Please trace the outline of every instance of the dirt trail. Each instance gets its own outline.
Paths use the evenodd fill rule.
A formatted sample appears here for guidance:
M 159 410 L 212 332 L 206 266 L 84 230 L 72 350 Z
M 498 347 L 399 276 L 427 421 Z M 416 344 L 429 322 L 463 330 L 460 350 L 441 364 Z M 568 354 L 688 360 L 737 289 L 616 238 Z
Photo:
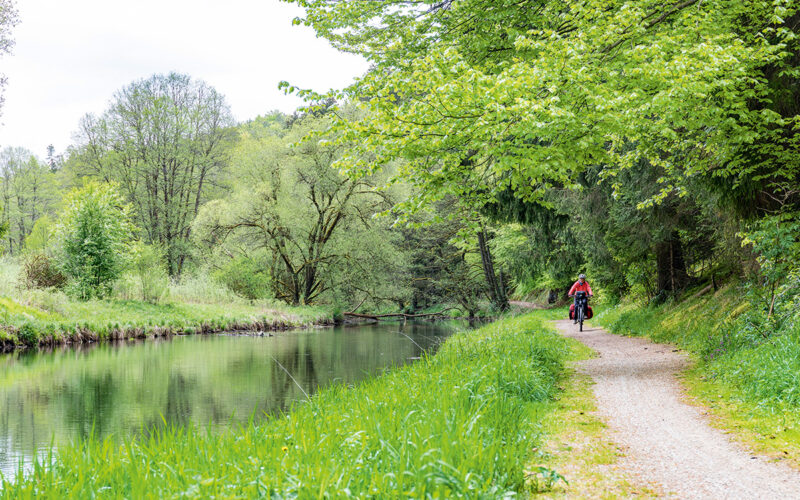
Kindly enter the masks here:
M 645 339 L 624 337 L 610 334 L 599 328 L 585 328 L 582 333 L 568 320 L 555 322 L 563 335 L 579 340 L 598 352 L 599 357 L 581 363 L 578 369 L 592 377 L 595 383 L 593 388 L 599 413 L 611 430 L 611 438 L 626 450 L 626 456 L 621 459 L 621 466 L 644 484 L 654 486 L 668 496 L 680 498 L 747 499 L 800 499 L 800 473 L 781 463 L 773 463 L 762 457 L 757 457 L 730 440 L 724 433 L 709 426 L 701 409 L 682 402 L 683 391 L 674 375 L 689 365 L 687 358 L 667 345 L 653 343 Z
M 542 309 L 542 306 L 538 304 L 533 302 L 517 301 L 509 301 L 510 305 L 519 307 L 525 309 Z

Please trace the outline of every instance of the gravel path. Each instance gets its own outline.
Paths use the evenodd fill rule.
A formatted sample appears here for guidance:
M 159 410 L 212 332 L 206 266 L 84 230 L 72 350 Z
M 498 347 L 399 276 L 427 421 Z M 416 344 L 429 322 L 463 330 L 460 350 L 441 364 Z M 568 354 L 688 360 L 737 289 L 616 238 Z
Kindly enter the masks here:
M 653 343 L 649 340 L 612 335 L 599 328 L 585 328 L 582 333 L 569 320 L 555 322 L 563 335 L 579 340 L 599 353 L 599 357 L 580 363 L 579 369 L 592 377 L 595 383 L 593 388 L 599 412 L 611 429 L 611 438 L 627 451 L 620 465 L 644 484 L 655 485 L 668 496 L 681 498 L 742 499 L 800 499 L 800 473 L 781 463 L 768 462 L 765 458 L 755 456 L 727 438 L 724 433 L 709 426 L 701 409 L 682 402 L 683 391 L 674 375 L 688 366 L 687 358 L 670 346 Z

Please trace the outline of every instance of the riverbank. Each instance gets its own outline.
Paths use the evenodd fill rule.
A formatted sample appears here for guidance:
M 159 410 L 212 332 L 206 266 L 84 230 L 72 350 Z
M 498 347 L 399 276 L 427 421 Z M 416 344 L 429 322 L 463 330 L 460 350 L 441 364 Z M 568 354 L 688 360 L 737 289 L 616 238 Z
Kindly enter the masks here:
M 129 300 L 110 300 L 75 301 L 58 292 L 42 292 L 36 295 L 27 294 L 25 304 L 6 297 L 0 297 L 0 350 L 7 351 L 22 347 L 50 346 L 75 343 L 161 337 L 188 334 L 205 334 L 232 331 L 271 331 L 333 323 L 332 313 L 326 309 L 314 307 L 291 307 L 269 302 L 223 301 L 216 303 L 205 303 L 173 301 L 158 304 Z
M 567 342 L 544 326 L 540 317 L 530 315 L 502 320 L 473 331 L 458 333 L 446 341 L 437 354 L 352 387 L 329 386 L 285 416 L 252 422 L 235 430 L 212 433 L 190 428 L 173 428 L 156 433 L 147 439 L 88 441 L 59 449 L 45 467 L 37 466 L 22 482 L 3 484 L 3 498 L 168 497 L 182 496 L 275 497 L 359 496 L 396 497 L 501 497 L 506 492 L 519 492 L 527 488 L 525 466 L 542 436 L 545 418 L 550 414 L 569 350 Z
M 683 382 L 697 403 L 709 408 L 714 425 L 729 431 L 747 446 L 774 458 L 787 461 L 796 467 L 800 467 L 800 344 L 800 325 L 788 321 L 780 325 L 763 322 L 762 313 L 748 303 L 740 285 L 732 284 L 717 291 L 705 290 L 684 300 L 654 307 L 633 303 L 625 303 L 602 311 L 592 320 L 616 334 L 647 337 L 656 342 L 673 344 L 686 350 L 693 358 L 693 367 L 683 375 Z
M 277 301 L 264 300 L 254 301 L 243 299 L 208 276 L 200 274 L 169 282 L 161 298 L 154 303 L 137 300 L 136 294 L 124 287 L 116 290 L 107 299 L 83 301 L 78 300 L 58 289 L 30 288 L 23 277 L 22 264 L 16 259 L 0 258 L 0 353 L 22 348 L 88 343 L 100 341 L 139 339 L 234 331 L 272 331 L 333 323 L 333 310 L 319 307 L 291 307 Z

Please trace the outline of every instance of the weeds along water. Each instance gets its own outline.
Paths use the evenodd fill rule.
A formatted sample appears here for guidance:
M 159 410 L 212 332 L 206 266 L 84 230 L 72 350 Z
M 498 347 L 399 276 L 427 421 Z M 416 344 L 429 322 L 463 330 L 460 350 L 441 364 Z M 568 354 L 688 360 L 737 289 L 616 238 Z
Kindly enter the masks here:
M 102 340 L 115 340 L 167 336 L 175 334 L 213 333 L 236 330 L 263 331 L 332 323 L 332 312 L 326 308 L 310 306 L 288 306 L 276 300 L 250 300 L 242 299 L 206 276 L 187 276 L 179 282 L 171 282 L 165 298 L 154 303 L 130 299 L 124 290 L 116 290 L 112 298 L 81 301 L 55 289 L 31 289 L 20 285 L 20 264 L 12 259 L 0 258 L 0 351 L 42 345 L 54 345 Z
M 57 454 L 37 465 L 22 481 L 3 484 L 2 498 L 102 498 L 247 497 L 300 498 L 337 497 L 414 498 L 431 497 L 498 498 L 525 489 L 524 467 L 541 436 L 542 423 L 550 409 L 569 349 L 565 340 L 543 326 L 539 316 L 530 315 L 504 319 L 476 330 L 460 332 L 449 338 L 436 354 L 353 387 L 333 386 L 320 392 L 288 414 L 217 433 L 184 427 L 169 427 L 144 438 L 123 441 L 90 439 L 58 450 Z
M 331 312 L 323 308 L 306 306 L 292 307 L 267 301 L 255 302 L 192 303 L 175 301 L 156 304 L 118 299 L 94 300 L 83 302 L 71 300 L 59 292 L 36 291 L 27 293 L 22 299 L 15 300 L 0 295 L 0 348 L 8 350 L 22 346 L 53 345 L 68 343 L 103 340 L 115 340 L 166 336 L 177 334 L 214 333 L 239 330 L 262 331 L 332 323 Z

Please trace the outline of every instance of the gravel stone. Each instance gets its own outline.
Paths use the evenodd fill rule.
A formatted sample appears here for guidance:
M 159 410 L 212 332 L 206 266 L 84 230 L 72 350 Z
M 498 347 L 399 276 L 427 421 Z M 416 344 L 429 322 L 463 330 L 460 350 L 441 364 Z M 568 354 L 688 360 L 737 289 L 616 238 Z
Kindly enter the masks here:
M 689 359 L 671 346 L 654 343 L 646 339 L 613 335 L 600 328 L 584 328 L 583 333 L 569 320 L 555 322 L 562 335 L 579 340 L 597 352 L 599 357 L 579 363 L 577 368 L 595 381 L 593 388 L 599 413 L 611 430 L 611 439 L 622 446 L 627 455 L 619 460 L 621 467 L 644 484 L 657 484 L 670 498 L 704 499 L 800 499 L 800 473 L 785 464 L 757 456 L 709 425 L 702 409 L 683 402 L 685 395 L 675 375 L 689 366 Z

